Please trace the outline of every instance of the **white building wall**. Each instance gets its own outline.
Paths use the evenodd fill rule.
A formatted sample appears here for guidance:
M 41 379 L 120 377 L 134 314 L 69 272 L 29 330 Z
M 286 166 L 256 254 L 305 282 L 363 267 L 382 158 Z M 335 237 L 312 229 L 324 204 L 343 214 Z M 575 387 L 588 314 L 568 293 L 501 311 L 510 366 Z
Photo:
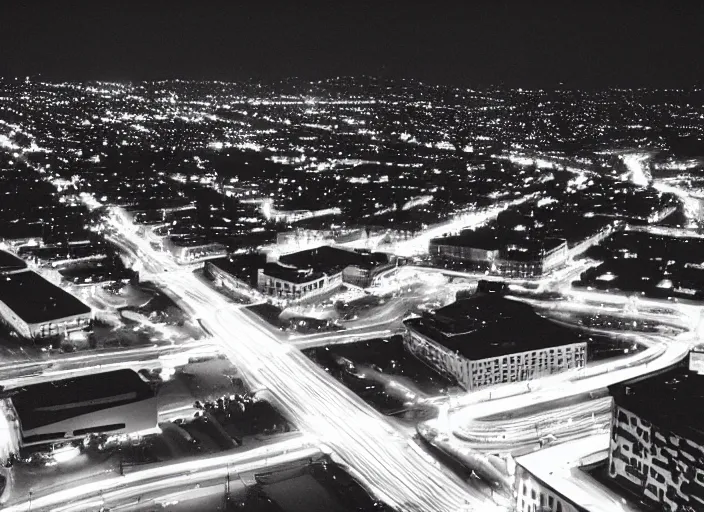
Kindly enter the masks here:
M 342 272 L 329 276 L 325 275 L 310 281 L 301 283 L 295 283 L 269 276 L 264 273 L 263 269 L 259 269 L 258 274 L 257 286 L 260 292 L 271 296 L 289 300 L 299 300 L 312 297 L 329 292 L 342 284 Z
M 0 301 L 0 316 L 2 316 L 3 321 L 18 332 L 22 337 L 31 338 L 32 334 L 27 323 L 23 320 L 11 309 L 7 306 L 4 302 Z
M 545 511 L 558 512 L 582 512 L 575 505 L 532 476 L 530 472 L 518 464 L 516 471 L 516 493 L 517 499 L 516 508 L 517 512 L 541 512 Z
M 471 378 L 470 389 L 478 389 L 490 385 L 509 382 L 518 382 L 555 374 L 564 371 L 584 367 L 586 363 L 586 342 L 581 342 L 568 345 L 547 348 L 511 354 L 494 358 L 488 358 L 471 362 Z
M 452 375 L 467 391 L 503 383 L 524 381 L 573 369 L 585 367 L 586 361 L 586 343 L 584 342 L 517 353 L 479 360 L 469 360 L 411 329 L 406 341 L 406 345 L 410 351 L 441 373 Z

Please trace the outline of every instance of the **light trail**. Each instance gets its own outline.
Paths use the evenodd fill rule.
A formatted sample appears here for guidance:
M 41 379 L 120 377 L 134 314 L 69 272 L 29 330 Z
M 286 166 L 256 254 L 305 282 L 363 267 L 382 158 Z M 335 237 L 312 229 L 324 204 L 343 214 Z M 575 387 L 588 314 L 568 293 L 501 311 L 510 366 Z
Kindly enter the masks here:
M 477 450 L 503 453 L 510 452 L 522 447 L 537 444 L 543 437 L 553 435 L 561 441 L 592 434 L 609 428 L 611 413 L 611 396 L 561 407 L 523 415 L 517 418 L 498 420 L 481 419 L 472 421 L 466 425 L 450 427 L 455 436 L 472 448 Z
M 300 429 L 315 435 L 333 450 L 334 455 L 355 471 L 364 486 L 376 496 L 401 511 L 415 512 L 420 511 L 456 512 L 474 510 L 501 510 L 484 496 L 473 490 L 448 470 L 439 465 L 431 464 L 409 445 L 406 437 L 388 423 L 386 419 L 326 373 L 291 345 L 284 345 L 261 324 L 228 303 L 226 299 L 190 274 L 183 272 L 163 254 L 156 253 L 149 245 L 127 230 L 116 226 L 137 250 L 142 258 L 149 258 L 144 268 L 163 269 L 168 271 L 151 277 L 159 284 L 181 299 L 183 304 L 213 335 L 213 340 L 221 345 L 223 352 L 243 374 L 250 385 L 269 390 Z
M 230 305 L 224 298 L 191 275 L 181 271 L 163 255 L 155 255 L 154 263 L 144 264 L 153 268 L 162 267 L 169 271 L 153 278 L 181 299 L 186 307 L 206 326 L 225 353 L 253 385 L 270 390 L 286 412 L 302 430 L 314 434 L 331 448 L 336 456 L 352 468 L 371 492 L 399 510 L 489 510 L 497 507 L 438 466 L 429 464 L 414 450 L 409 448 L 407 438 L 349 390 L 341 386 L 294 348 L 284 345 L 258 322 Z M 460 396 L 456 405 L 474 403 L 469 419 L 514 409 L 582 393 L 643 373 L 643 363 L 656 369 L 673 363 L 685 356 L 691 344 L 678 340 L 664 347 L 659 345 L 615 365 L 600 365 L 582 370 L 574 374 L 557 376 L 532 383 L 533 392 L 516 396 L 514 389 L 496 389 L 492 402 L 480 402 L 482 393 Z M 137 239 L 135 243 L 143 257 L 151 253 L 151 248 L 144 247 Z M 507 396 L 502 399 L 495 399 L 504 392 Z
M 191 482 L 194 484 L 205 479 L 216 478 L 226 478 L 228 473 L 235 474 L 302 459 L 320 455 L 320 449 L 312 446 L 315 440 L 303 434 L 269 445 L 258 447 L 244 452 L 198 459 L 146 469 L 57 491 L 41 496 L 35 496 L 30 500 L 8 505 L 2 509 L 8 512 L 22 512 L 50 508 L 55 511 L 62 510 L 87 510 L 77 506 L 82 501 L 89 503 L 95 502 L 96 496 L 102 496 L 104 502 L 117 501 L 130 496 L 138 496 L 151 490 L 161 490 Z
M 451 220 L 425 230 L 417 236 L 411 239 L 397 243 L 394 252 L 400 256 L 412 256 L 420 254 L 427 254 L 430 240 L 441 236 L 448 233 L 459 231 L 463 229 L 478 227 L 494 219 L 503 211 L 512 206 L 518 205 L 538 197 L 537 192 L 511 201 L 507 201 L 500 205 L 473 212 L 461 213 Z
M 315 434 L 324 442 L 346 463 L 353 467 L 364 476 L 364 483 L 375 494 L 400 510 L 413 510 L 418 505 L 424 510 L 440 510 L 455 511 L 467 509 L 473 499 L 482 501 L 482 510 L 489 510 L 493 507 L 478 495 L 472 496 L 466 486 L 448 472 L 436 467 L 429 467 L 414 450 L 408 448 L 406 438 L 388 424 L 383 416 L 376 412 L 350 391 L 340 385 L 297 350 L 290 348 L 282 350 L 281 344 L 242 313 L 223 305 L 213 313 L 213 305 L 219 302 L 219 297 L 213 297 L 209 309 L 197 311 L 213 333 L 222 342 L 225 354 L 256 383 L 270 390 L 301 429 Z M 198 289 L 185 277 L 179 277 L 171 286 L 176 291 L 188 287 L 192 292 Z M 201 288 L 201 293 L 211 293 L 207 288 Z

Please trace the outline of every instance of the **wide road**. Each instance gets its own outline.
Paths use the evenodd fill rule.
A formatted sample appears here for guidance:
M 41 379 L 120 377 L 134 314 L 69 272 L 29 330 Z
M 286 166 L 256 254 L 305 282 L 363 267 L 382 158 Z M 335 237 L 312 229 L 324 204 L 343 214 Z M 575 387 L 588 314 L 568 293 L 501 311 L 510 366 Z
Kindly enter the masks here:
M 251 385 L 269 389 L 300 429 L 315 435 L 333 451 L 333 455 L 352 468 L 356 477 L 378 497 L 399 510 L 412 512 L 427 511 L 500 510 L 497 506 L 459 480 L 455 475 L 435 461 L 430 460 L 380 414 L 314 364 L 297 349 L 278 340 L 260 323 L 228 303 L 226 299 L 189 273 L 182 272 L 162 253 L 158 253 L 128 230 L 121 230 L 139 250 L 140 258 L 146 258 L 144 269 L 163 268 L 166 272 L 149 277 L 181 299 L 182 303 L 213 335 L 213 339 L 221 345 L 223 351 L 243 373 Z
M 242 372 L 249 377 L 250 384 L 269 389 L 300 429 L 315 434 L 343 460 L 361 474 L 373 493 L 389 504 L 403 510 L 442 510 L 451 511 L 470 510 L 469 505 L 474 502 L 484 510 L 491 510 L 492 506 L 484 501 L 484 497 L 472 491 L 442 466 L 431 464 L 409 445 L 407 437 L 390 425 L 385 418 L 332 378 L 295 348 L 280 343 L 260 325 L 243 313 L 230 307 L 220 296 L 204 285 L 183 274 L 169 275 L 169 286 L 175 293 L 180 294 L 223 347 L 223 351 Z
M 95 480 L 89 479 L 85 482 L 56 489 L 51 492 L 36 492 L 28 499 L 9 503 L 1 509 L 8 512 L 27 512 L 37 510 L 82 510 L 99 510 L 103 505 L 112 506 L 123 504 L 130 498 L 138 498 L 145 494 L 156 491 L 164 492 L 171 488 L 192 488 L 201 482 L 215 478 L 223 482 L 231 475 L 255 471 L 264 471 L 269 467 L 321 456 L 321 449 L 313 445 L 316 440 L 304 434 L 297 434 L 272 443 L 245 451 L 216 455 L 174 463 L 154 464 L 148 468 L 126 473 L 120 476 L 112 476 Z
M 0 365 L 0 386 L 10 389 L 50 381 L 128 368 L 135 370 L 170 366 L 172 361 L 185 361 L 189 358 L 215 356 L 219 348 L 208 342 L 199 341 L 176 345 L 147 346 L 121 350 L 91 351 L 87 353 L 66 355 L 55 359 Z

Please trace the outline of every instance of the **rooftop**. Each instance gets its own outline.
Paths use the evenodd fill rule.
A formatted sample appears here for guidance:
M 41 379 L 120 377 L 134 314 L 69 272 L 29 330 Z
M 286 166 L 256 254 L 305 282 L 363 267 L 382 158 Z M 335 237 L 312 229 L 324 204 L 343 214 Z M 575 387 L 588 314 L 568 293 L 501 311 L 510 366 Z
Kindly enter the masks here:
M 0 272 L 4 272 L 24 269 L 28 267 L 25 261 L 20 258 L 9 252 L 0 249 Z
M 493 294 L 487 295 L 476 295 L 467 299 L 461 299 L 424 317 L 411 319 L 404 322 L 408 327 L 471 360 L 478 360 L 551 347 L 561 346 L 586 340 L 586 336 L 577 331 L 553 322 L 539 315 L 527 304 Z
M 153 392 L 150 386 L 139 377 L 133 370 L 126 369 L 109 372 L 94 374 L 32 385 L 20 389 L 11 399 L 21 421 L 23 429 L 28 430 L 60 421 L 99 409 L 105 408 L 104 404 L 108 404 L 112 407 L 152 397 Z
M 321 278 L 324 274 L 321 272 L 315 272 L 311 269 L 299 269 L 295 267 L 285 265 L 275 262 L 266 263 L 263 268 L 263 273 L 268 276 L 274 278 L 279 279 L 293 283 L 306 283 Z
M 636 512 L 642 510 L 642 507 L 596 480 L 580 468 L 580 466 L 608 460 L 610 433 L 605 433 L 586 437 L 550 446 L 516 458 L 516 463 L 524 468 L 535 478 L 558 494 L 568 499 L 572 505 L 578 504 L 578 510 L 619 510 L 625 512 Z
M 249 283 L 256 280 L 256 272 L 258 268 L 263 268 L 266 262 L 266 255 L 258 253 L 239 255 L 211 259 L 208 263 L 233 276 Z
M 91 312 L 91 308 L 86 305 L 77 298 L 51 283 L 32 271 L 24 271 L 18 273 L 0 276 L 0 299 L 22 319 L 29 324 L 52 321 L 81 314 L 87 314 Z
M 362 253 L 323 245 L 323 246 L 294 253 L 285 255 L 280 257 L 280 262 L 287 265 L 291 265 L 301 269 L 311 269 L 316 272 L 323 272 L 329 274 L 334 274 L 341 271 L 345 268 L 352 265 L 370 269 L 376 266 L 388 263 L 389 259 L 387 254 L 381 253 Z
M 212 247 L 225 250 L 225 247 L 219 243 L 210 241 L 207 236 L 195 235 L 187 235 L 183 236 L 170 236 L 169 239 L 170 243 L 177 247 Z
M 692 440 L 696 440 L 700 444 L 704 444 L 704 419 L 701 414 L 704 403 L 704 376 L 683 366 L 678 366 L 665 372 L 642 379 L 616 384 L 609 387 L 609 391 L 618 405 L 665 429 Z
M 489 251 L 499 251 L 501 257 L 509 259 L 537 259 L 544 252 L 550 251 L 565 243 L 565 239 L 549 237 L 538 239 L 532 239 L 527 236 L 517 235 L 511 232 L 499 231 L 485 228 L 483 229 L 462 231 L 459 235 L 442 237 L 431 240 L 431 244 L 474 248 Z

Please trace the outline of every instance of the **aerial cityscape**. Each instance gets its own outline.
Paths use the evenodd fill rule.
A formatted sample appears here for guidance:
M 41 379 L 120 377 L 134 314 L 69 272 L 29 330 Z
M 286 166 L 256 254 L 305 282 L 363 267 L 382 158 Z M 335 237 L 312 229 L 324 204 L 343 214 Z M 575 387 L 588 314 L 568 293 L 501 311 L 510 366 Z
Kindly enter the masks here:
M 468 85 L 377 72 L 325 75 L 225 77 L 182 72 L 183 77 L 113 79 L 86 64 L 90 78 L 33 72 L 0 76 L 0 509 L 6 511 L 483 512 L 704 511 L 704 91 L 698 83 L 590 86 Z M 7 69 L 26 70 L 22 58 Z

